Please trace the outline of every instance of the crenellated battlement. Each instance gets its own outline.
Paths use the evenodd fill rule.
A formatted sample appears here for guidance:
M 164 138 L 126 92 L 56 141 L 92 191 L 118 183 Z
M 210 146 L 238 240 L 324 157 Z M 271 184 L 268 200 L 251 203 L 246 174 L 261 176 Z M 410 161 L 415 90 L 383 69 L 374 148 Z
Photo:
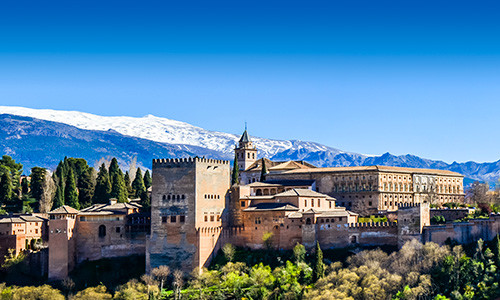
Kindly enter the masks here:
M 186 164 L 204 163 L 219 164 L 229 165 L 230 163 L 229 161 L 225 160 L 220 160 L 207 158 L 201 157 L 203 158 L 197 157 L 189 157 L 185 158 L 175 158 L 153 159 L 153 168 L 158 167 L 175 165 Z
M 368 222 L 364 223 L 348 223 L 348 228 L 393 228 L 397 227 L 397 222 Z

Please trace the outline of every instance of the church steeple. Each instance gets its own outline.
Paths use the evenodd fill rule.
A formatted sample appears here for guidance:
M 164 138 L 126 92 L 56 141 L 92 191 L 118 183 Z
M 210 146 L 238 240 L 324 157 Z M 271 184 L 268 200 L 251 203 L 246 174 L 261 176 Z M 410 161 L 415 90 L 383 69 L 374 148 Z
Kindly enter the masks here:
M 235 150 L 235 153 L 240 171 L 244 171 L 257 160 L 257 150 L 251 141 L 248 134 L 247 129 L 246 122 L 245 125 L 245 130 L 242 135 L 239 141 L 238 146 Z

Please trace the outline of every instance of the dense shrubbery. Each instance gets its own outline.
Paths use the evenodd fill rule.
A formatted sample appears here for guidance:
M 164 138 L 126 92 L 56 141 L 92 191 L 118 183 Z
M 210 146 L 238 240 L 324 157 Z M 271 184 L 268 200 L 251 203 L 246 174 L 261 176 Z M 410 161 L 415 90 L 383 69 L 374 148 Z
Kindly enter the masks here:
M 500 241 L 498 237 L 486 244 L 481 240 L 474 245 L 453 245 L 439 246 L 433 243 L 422 244 L 414 240 L 407 243 L 399 250 L 389 254 L 379 249 L 362 251 L 347 258 L 344 263 L 337 261 L 325 266 L 319 246 L 309 252 L 301 245 L 297 245 L 294 250 L 285 253 L 281 252 L 247 251 L 226 245 L 212 267 L 199 274 L 195 272 L 187 279 L 177 270 L 171 270 L 166 267 L 153 270 L 152 275 L 142 275 L 141 280 L 133 279 L 117 287 L 107 287 L 101 284 L 76 292 L 75 285 L 71 280 L 63 282 L 58 290 L 46 285 L 37 287 L 20 287 L 0 285 L 0 299 L 64 299 L 64 295 L 71 299 L 273 299 L 446 299 L 497 299 L 500 295 L 498 283 L 500 279 L 500 257 L 499 253 Z M 249 264 L 244 262 L 262 258 L 263 253 L 267 253 L 267 260 L 272 264 L 262 263 Z M 94 282 L 99 281 L 97 273 Z

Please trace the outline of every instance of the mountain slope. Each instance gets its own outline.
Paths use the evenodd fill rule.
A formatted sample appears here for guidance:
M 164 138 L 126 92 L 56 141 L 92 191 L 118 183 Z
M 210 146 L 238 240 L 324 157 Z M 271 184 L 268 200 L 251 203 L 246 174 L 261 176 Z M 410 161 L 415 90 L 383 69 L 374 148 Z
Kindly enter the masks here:
M 231 160 L 234 156 L 233 151 L 234 145 L 240 137 L 236 135 L 206 130 L 186 123 L 150 116 L 141 118 L 121 117 L 103 117 L 85 113 L 48 110 L 38 110 L 15 107 L 0 107 L 0 113 L 11 112 L 0 116 L 0 125 L 3 129 L 0 133 L 0 151 L 13 157 L 24 164 L 27 168 L 37 165 L 52 168 L 65 156 L 83 157 L 93 164 L 106 157 L 116 156 L 124 167 L 136 156 L 141 167 L 151 168 L 151 158 L 161 158 L 197 156 Z M 388 153 L 378 156 L 372 156 L 347 152 L 312 142 L 296 141 L 283 141 L 251 137 L 259 150 L 259 155 L 275 160 L 304 160 L 320 167 L 335 166 L 384 165 L 392 166 L 445 169 L 458 172 L 473 180 L 496 182 L 500 176 L 500 161 L 489 163 L 480 163 L 472 162 L 448 164 L 444 162 L 425 159 L 410 154 L 398 156 Z M 18 115 L 28 115 L 36 117 L 23 117 Z
M 0 114 L 7 114 L 30 117 L 48 121 L 58 122 L 74 126 L 81 129 L 105 131 L 109 130 L 113 130 L 124 135 L 140 138 L 162 143 L 191 145 L 205 148 L 216 151 L 233 155 L 233 149 L 240 137 L 237 135 L 214 131 L 207 130 L 186 123 L 150 115 L 141 118 L 127 117 L 109 117 L 96 115 L 74 111 L 63 111 L 44 109 L 34 109 L 19 107 L 0 106 Z M 305 149 L 310 152 L 321 151 L 328 151 L 338 153 L 342 153 L 342 151 L 316 143 L 293 141 L 283 141 L 252 137 L 253 142 L 255 143 L 259 150 L 260 155 L 270 157 L 282 151 L 290 149 Z
M 94 165 L 103 158 L 117 157 L 122 166 L 125 166 L 136 157 L 138 165 L 151 169 L 152 158 L 169 157 L 175 157 L 204 156 L 222 159 L 219 152 L 199 147 L 187 145 L 174 145 L 125 136 L 112 131 L 101 131 L 85 130 L 64 124 L 25 117 L 2 114 L 0 118 L 0 149 L 1 153 L 11 156 L 17 161 L 24 165 L 25 173 L 29 173 L 29 169 L 35 166 L 41 166 L 53 169 L 65 156 L 72 157 L 81 157 L 89 161 L 90 165 Z

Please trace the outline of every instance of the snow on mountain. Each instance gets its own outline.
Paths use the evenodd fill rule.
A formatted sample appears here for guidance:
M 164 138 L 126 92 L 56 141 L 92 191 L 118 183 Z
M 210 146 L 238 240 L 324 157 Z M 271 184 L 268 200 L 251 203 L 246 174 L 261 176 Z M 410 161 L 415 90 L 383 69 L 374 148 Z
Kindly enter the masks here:
M 75 111 L 65 111 L 46 109 L 33 109 L 21 107 L 0 106 L 0 114 L 8 114 L 35 118 L 43 120 L 64 123 L 81 129 L 105 131 L 112 130 L 124 135 L 140 138 L 162 143 L 192 145 L 226 153 L 232 153 L 234 146 L 239 139 L 239 135 L 207 130 L 187 123 L 149 115 L 140 118 L 119 116 L 102 116 Z M 270 157 L 287 150 L 306 150 L 310 152 L 326 151 L 338 154 L 344 152 L 317 143 L 296 141 L 283 141 L 252 137 L 253 141 L 263 156 Z
M 91 161 L 97 161 L 103 157 L 115 156 L 125 163 L 133 157 L 137 157 L 143 166 L 148 167 L 152 158 L 161 158 L 196 156 L 205 156 L 218 159 L 233 159 L 233 148 L 241 136 L 208 130 L 186 123 L 150 115 L 141 118 L 127 117 L 108 117 L 73 111 L 64 111 L 0 106 L 0 121 L 2 129 L 0 133 L 0 149 L 5 154 L 12 155 L 27 165 L 39 165 L 49 167 L 56 163 L 66 155 L 85 158 Z M 275 160 L 303 160 L 319 167 L 329 167 L 375 165 L 441 169 L 455 171 L 465 175 L 468 181 L 477 180 L 496 182 L 500 176 L 500 161 L 488 163 L 479 163 L 473 162 L 448 164 L 444 162 L 431 160 L 408 154 L 397 156 L 388 153 L 378 156 L 346 152 L 317 143 L 292 140 L 285 141 L 251 137 L 259 150 L 259 155 Z

